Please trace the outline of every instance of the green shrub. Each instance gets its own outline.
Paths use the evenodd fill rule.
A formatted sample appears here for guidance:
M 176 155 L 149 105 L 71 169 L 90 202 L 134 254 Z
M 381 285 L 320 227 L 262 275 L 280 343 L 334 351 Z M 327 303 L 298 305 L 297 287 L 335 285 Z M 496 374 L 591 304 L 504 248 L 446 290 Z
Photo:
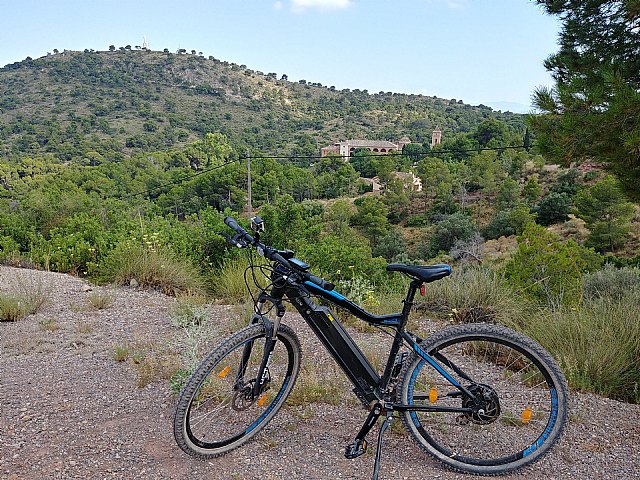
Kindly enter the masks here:
M 555 234 L 536 224 L 529 224 L 518 241 L 519 245 L 516 253 L 505 267 L 506 275 L 510 281 L 528 295 L 552 308 L 559 308 L 563 306 L 577 303 L 581 297 L 583 276 L 585 272 L 597 270 L 602 262 L 602 258 L 592 250 L 579 245 L 571 240 L 565 243 Z
M 204 291 L 204 282 L 198 270 L 186 259 L 180 258 L 171 251 L 165 248 L 153 248 L 145 246 L 126 244 L 120 244 L 112 253 L 107 262 L 108 275 L 111 280 L 121 285 L 129 285 L 134 279 L 140 286 L 158 289 L 164 293 L 174 295 L 184 292 L 198 293 Z
M 571 211 L 572 201 L 570 196 L 566 193 L 551 192 L 551 193 L 543 198 L 537 205 L 534 210 L 537 214 L 537 222 L 544 226 L 548 226 L 557 223 L 565 222 L 568 218 L 568 215 Z
M 423 308 L 440 314 L 449 316 L 452 320 L 460 322 L 483 322 L 496 323 L 512 326 L 522 325 L 528 317 L 530 306 L 528 302 L 510 288 L 504 276 L 489 268 L 481 267 L 470 267 L 457 270 L 449 277 L 426 285 Z
M 0 294 L 0 321 L 9 322 L 13 322 L 21 320 L 29 314 L 28 307 L 19 297 L 11 295 Z
M 0 235 L 0 262 L 4 263 L 9 262 L 14 258 L 19 255 L 20 251 L 20 246 L 12 237 L 8 236 Z
M 433 233 L 428 240 L 419 247 L 419 251 L 423 258 L 433 258 L 441 251 L 449 251 L 456 241 L 461 240 L 468 240 L 477 232 L 477 228 L 470 217 L 461 212 L 447 216 L 436 225 Z
M 637 318 L 640 307 L 640 291 L 636 291 L 619 298 L 596 298 L 571 309 L 532 316 L 524 331 L 542 344 L 559 362 L 571 386 L 579 390 L 587 390 L 610 397 L 640 403 L 640 323 Z
M 330 281 L 337 282 L 341 280 L 348 280 L 359 276 L 367 278 L 375 285 L 380 285 L 389 281 L 389 277 L 386 274 L 386 260 L 381 257 L 373 257 L 369 242 L 355 233 L 349 237 L 341 237 L 331 234 L 322 236 L 311 243 L 302 244 L 296 253 L 298 257 L 311 265 L 311 270 L 314 274 L 324 277 Z
M 535 214 L 530 213 L 529 209 L 525 204 L 520 204 L 515 207 L 508 210 L 499 211 L 489 225 L 483 231 L 483 235 L 489 239 L 496 239 L 501 236 L 520 235 L 529 223 L 534 223 L 536 218 Z
M 640 268 L 634 267 L 616 268 L 610 264 L 606 264 L 603 269 L 592 273 L 587 273 L 584 277 L 583 296 L 586 300 L 597 298 L 611 298 L 618 299 L 634 290 L 640 290 Z

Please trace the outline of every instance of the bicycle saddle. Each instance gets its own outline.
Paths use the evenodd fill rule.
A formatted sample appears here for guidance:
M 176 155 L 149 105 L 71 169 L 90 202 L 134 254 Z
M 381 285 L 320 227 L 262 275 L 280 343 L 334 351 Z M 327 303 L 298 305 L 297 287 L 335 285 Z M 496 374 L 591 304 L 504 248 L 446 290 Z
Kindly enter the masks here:
M 451 268 L 449 265 L 441 264 L 426 266 L 421 266 L 401 264 L 388 264 L 386 268 L 389 271 L 395 271 L 404 273 L 423 282 L 427 283 L 435 281 L 445 277 L 451 274 Z

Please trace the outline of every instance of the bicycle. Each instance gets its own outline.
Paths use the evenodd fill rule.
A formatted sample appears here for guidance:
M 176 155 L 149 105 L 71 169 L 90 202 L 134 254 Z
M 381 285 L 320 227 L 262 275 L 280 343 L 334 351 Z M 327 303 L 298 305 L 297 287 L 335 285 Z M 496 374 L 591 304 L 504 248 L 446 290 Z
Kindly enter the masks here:
M 335 291 L 333 284 L 311 274 L 308 265 L 295 257 L 291 250 L 280 250 L 259 242 L 265 224 L 257 216 L 252 220 L 253 236 L 241 227 L 234 218 L 226 217 L 224 223 L 237 233 L 233 236 L 222 233 L 237 248 L 254 248 L 271 263 L 267 266 L 255 264 L 252 253 L 247 271 L 257 284 L 256 269 L 269 275 L 270 282 L 254 299 L 254 312 L 249 325 L 223 341 L 198 366 L 186 383 L 178 400 L 174 420 L 174 436 L 179 447 L 188 454 L 200 458 L 216 457 L 243 445 L 257 435 L 277 413 L 294 387 L 301 363 L 301 347 L 295 332 L 283 322 L 285 299 L 295 307 L 353 384 L 353 391 L 369 413 L 362 427 L 345 451 L 346 458 L 356 458 L 367 450 L 366 436 L 380 418 L 385 418 L 379 430 L 373 473 L 374 480 L 378 477 L 384 432 L 397 416 L 420 447 L 455 470 L 478 474 L 502 474 L 532 463 L 548 452 L 561 435 L 568 416 L 568 387 L 563 374 L 554 359 L 536 342 L 508 328 L 491 324 L 466 324 L 449 326 L 423 339 L 407 331 L 406 326 L 416 293 L 423 293 L 426 284 L 448 276 L 452 269 L 446 265 L 420 266 L 390 263 L 386 270 L 406 274 L 411 280 L 401 313 L 373 315 Z M 383 372 L 378 373 L 328 307 L 319 305 L 313 298 L 319 298 L 374 326 L 393 331 L 393 341 Z M 275 318 L 270 319 L 268 313 L 275 308 Z

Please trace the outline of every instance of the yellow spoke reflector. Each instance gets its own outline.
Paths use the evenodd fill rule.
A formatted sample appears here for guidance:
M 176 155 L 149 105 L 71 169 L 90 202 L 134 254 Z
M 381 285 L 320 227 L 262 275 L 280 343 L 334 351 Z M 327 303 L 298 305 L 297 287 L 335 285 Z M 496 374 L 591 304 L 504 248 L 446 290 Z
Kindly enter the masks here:
M 221 371 L 217 374 L 218 379 L 219 378 L 223 378 L 227 376 L 231 369 L 231 367 L 232 366 L 228 365 Z
M 436 388 L 431 388 L 429 392 L 429 399 L 431 403 L 436 403 L 436 402 L 438 398 L 438 393 Z
M 524 411 L 523 411 L 521 415 L 521 419 L 524 424 L 527 424 L 531 420 L 533 415 L 533 411 L 530 407 L 526 407 Z
M 259 399 L 257 402 L 258 406 L 263 406 L 266 401 L 268 397 L 268 393 L 264 393 Z

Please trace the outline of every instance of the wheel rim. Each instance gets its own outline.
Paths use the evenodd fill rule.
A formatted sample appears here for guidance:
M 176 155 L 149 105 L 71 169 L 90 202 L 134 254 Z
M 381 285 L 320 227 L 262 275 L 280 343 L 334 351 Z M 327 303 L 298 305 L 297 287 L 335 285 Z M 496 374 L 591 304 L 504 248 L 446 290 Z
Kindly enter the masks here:
M 236 442 L 260 430 L 259 426 L 269 421 L 277 410 L 289 388 L 294 368 L 294 351 L 289 342 L 277 341 L 267 373 L 269 387 L 254 398 L 249 393 L 256 379 L 258 369 L 262 360 L 265 335 L 248 339 L 235 347 L 219 361 L 199 385 L 193 395 L 186 414 L 184 427 L 187 439 L 197 448 L 208 451 L 232 446 Z M 243 378 L 236 379 L 244 347 L 252 344 L 252 350 Z
M 520 460 L 543 448 L 556 423 L 558 415 L 558 394 L 549 374 L 536 356 L 522 348 L 499 339 L 478 336 L 472 340 L 459 338 L 448 341 L 431 350 L 430 355 L 441 354 L 470 378 L 466 380 L 450 366 L 443 365 L 445 370 L 474 393 L 484 392 L 486 398 L 474 406 L 472 401 L 463 398 L 449 383 L 420 359 L 412 372 L 407 394 L 410 403 L 414 404 L 476 408 L 472 414 L 410 412 L 408 426 L 429 444 L 431 452 L 442 458 L 473 465 L 503 465 Z

